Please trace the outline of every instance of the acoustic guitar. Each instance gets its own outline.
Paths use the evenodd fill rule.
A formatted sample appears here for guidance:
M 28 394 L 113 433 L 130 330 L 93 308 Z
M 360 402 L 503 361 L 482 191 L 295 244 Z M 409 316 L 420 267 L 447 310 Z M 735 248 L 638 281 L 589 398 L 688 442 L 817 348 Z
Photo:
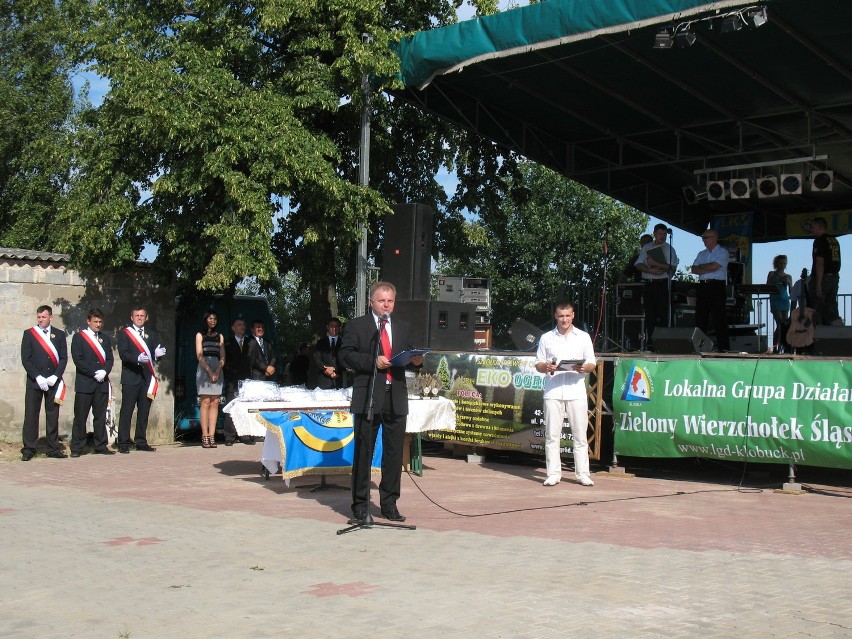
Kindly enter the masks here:
M 813 345 L 814 337 L 814 309 L 797 307 L 792 312 L 790 318 L 790 323 L 787 335 L 787 342 L 793 348 L 805 348 Z

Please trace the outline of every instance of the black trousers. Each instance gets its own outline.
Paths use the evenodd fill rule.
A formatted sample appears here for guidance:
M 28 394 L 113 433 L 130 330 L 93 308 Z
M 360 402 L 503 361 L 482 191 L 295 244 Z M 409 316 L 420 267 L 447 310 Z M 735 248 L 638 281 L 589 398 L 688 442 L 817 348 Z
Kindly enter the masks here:
M 87 419 L 90 411 L 93 415 L 93 438 L 95 450 L 105 450 L 108 446 L 108 439 L 105 421 L 108 402 L 108 392 L 83 393 L 77 392 L 75 396 L 74 409 L 74 419 L 72 428 L 71 451 L 80 453 L 84 451 L 87 439 L 86 426 Z
M 654 330 L 658 326 L 668 327 L 670 322 L 670 304 L 669 283 L 668 279 L 658 279 L 654 280 L 645 280 L 644 294 L 645 314 L 645 328 L 648 341 L 653 337 Z
M 237 438 L 237 431 L 231 415 L 226 413 L 224 417 L 223 432 L 225 441 L 233 443 Z M 231 402 L 237 396 L 239 385 L 239 380 L 225 380 L 225 388 L 226 404 Z
M 730 351 L 730 345 L 726 306 L 726 293 L 725 282 L 718 280 L 703 280 L 698 283 L 696 306 L 696 326 L 707 334 L 711 316 L 715 333 L 716 348 L 721 351 Z
M 25 392 L 25 409 L 22 433 L 23 451 L 36 452 L 36 445 L 39 435 L 39 421 L 42 403 L 44 404 L 46 425 L 45 432 L 45 437 L 48 453 L 61 450 L 58 434 L 59 405 L 54 402 L 58 383 L 51 387 L 47 391 L 43 391 L 39 388 L 32 388 L 28 381 Z
M 117 443 L 120 446 L 128 446 L 132 443 L 130 437 L 130 423 L 134 410 L 137 411 L 135 435 L 134 440 L 136 444 L 147 444 L 146 434 L 150 409 L 152 401 L 147 395 L 147 384 L 134 385 L 122 384 L 122 396 Z
M 355 414 L 354 419 L 355 449 L 352 472 L 352 513 L 365 514 L 369 507 L 368 499 L 371 476 L 371 458 L 380 424 L 382 428 L 382 441 L 381 480 L 379 486 L 380 506 L 382 511 L 393 510 L 400 495 L 400 490 L 404 440 L 407 415 L 399 415 L 393 412 L 391 393 L 387 391 L 382 415 L 374 415 L 372 421 L 367 420 L 366 414 Z

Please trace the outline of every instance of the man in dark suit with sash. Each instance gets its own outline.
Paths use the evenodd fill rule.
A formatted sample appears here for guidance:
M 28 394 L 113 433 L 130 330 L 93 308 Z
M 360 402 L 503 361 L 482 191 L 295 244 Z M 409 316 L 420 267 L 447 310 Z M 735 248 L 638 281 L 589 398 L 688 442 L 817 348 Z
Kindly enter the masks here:
M 131 444 L 130 433 L 130 424 L 133 412 L 137 412 L 134 442 L 137 451 L 153 452 L 157 450 L 149 445 L 146 437 L 148 421 L 151 404 L 158 390 L 158 385 L 154 363 L 165 355 L 166 350 L 159 342 L 155 332 L 145 326 L 149 315 L 143 307 L 137 307 L 131 311 L 131 324 L 119 332 L 117 346 L 119 356 L 122 362 L 122 397 L 117 445 L 119 453 L 129 453 Z
M 100 308 L 94 308 L 89 311 L 87 319 L 87 328 L 77 332 L 71 339 L 71 355 L 76 367 L 75 386 L 74 419 L 72 430 L 71 451 L 71 458 L 80 457 L 84 451 L 86 443 L 86 421 L 91 410 L 93 418 L 94 453 L 98 454 L 111 455 L 115 453 L 108 448 L 108 438 L 105 420 L 110 394 L 110 383 L 108 377 L 114 362 L 109 336 L 102 332 L 104 316 Z
M 58 428 L 59 406 L 64 400 L 66 389 L 62 379 L 67 363 L 67 352 L 66 335 L 64 331 L 51 326 L 52 310 L 50 306 L 44 305 L 37 308 L 37 324 L 24 332 L 21 345 L 21 360 L 27 374 L 25 397 L 25 410 L 22 434 L 23 446 L 21 450 L 23 461 L 30 461 L 35 454 L 39 430 L 39 419 L 42 403 L 45 407 L 47 456 L 54 458 L 65 458 L 66 454 L 59 441 Z
M 252 338 L 246 334 L 246 324 L 243 319 L 237 318 L 232 322 L 232 336 L 225 340 L 225 354 L 224 375 L 226 403 L 230 403 L 238 394 L 240 381 L 250 379 L 250 369 L 247 354 L 248 345 Z M 224 421 L 224 430 L 225 446 L 231 446 L 236 441 L 237 437 L 236 427 L 230 414 L 226 414 Z M 239 439 L 246 444 L 254 444 L 254 440 L 248 436 L 244 436 Z
M 368 498 L 372 456 L 379 427 L 381 423 L 383 452 L 381 466 L 382 472 L 379 491 L 382 516 L 392 521 L 400 522 L 405 520 L 398 510 L 405 429 L 408 412 L 408 400 L 404 367 L 391 366 L 390 359 L 397 353 L 410 349 L 408 324 L 401 320 L 391 320 L 396 294 L 394 284 L 379 281 L 370 287 L 370 312 L 347 323 L 343 332 L 339 358 L 344 367 L 353 372 L 353 392 L 350 409 L 354 417 L 355 449 L 352 473 L 352 523 L 366 523 L 369 510 Z M 370 380 L 375 375 L 372 397 L 372 420 L 370 416 Z M 422 364 L 422 355 L 412 358 L 411 363 L 418 367 Z

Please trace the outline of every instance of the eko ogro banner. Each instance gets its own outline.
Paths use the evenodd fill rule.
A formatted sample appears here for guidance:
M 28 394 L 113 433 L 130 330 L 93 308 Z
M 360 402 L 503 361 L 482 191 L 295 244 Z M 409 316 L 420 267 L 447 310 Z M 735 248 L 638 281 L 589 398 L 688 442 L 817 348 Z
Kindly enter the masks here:
M 656 361 L 624 359 L 616 363 L 613 390 L 615 449 L 617 454 L 642 457 L 698 457 L 766 463 L 790 463 L 823 467 L 852 468 L 852 361 L 826 361 L 735 359 L 668 360 Z

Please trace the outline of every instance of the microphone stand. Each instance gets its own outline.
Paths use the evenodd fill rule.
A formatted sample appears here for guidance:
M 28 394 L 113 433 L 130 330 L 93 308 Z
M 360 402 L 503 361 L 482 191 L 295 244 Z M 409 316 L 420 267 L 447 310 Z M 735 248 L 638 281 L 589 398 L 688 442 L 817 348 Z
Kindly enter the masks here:
M 373 354 L 373 367 L 368 388 L 368 408 L 365 421 L 361 425 L 361 429 L 368 425 L 370 432 L 370 450 L 368 466 L 367 498 L 366 503 L 366 518 L 336 532 L 339 536 L 353 531 L 377 527 L 398 528 L 402 529 L 415 530 L 417 526 L 402 524 L 397 524 L 389 522 L 375 522 L 370 512 L 373 459 L 375 451 L 375 443 L 379 433 L 373 434 L 374 422 L 374 392 L 378 369 L 376 363 L 381 346 L 381 322 L 387 322 L 388 316 L 381 316 L 380 325 L 375 334 L 376 345 Z M 381 427 L 384 431 L 384 423 Z
M 600 313 L 602 324 L 602 332 L 600 336 L 600 348 L 596 350 L 603 353 L 611 352 L 610 343 L 617 348 L 614 350 L 621 350 L 621 345 L 608 337 L 608 327 L 609 321 L 607 305 L 607 292 L 608 286 L 607 282 L 609 258 L 608 249 L 608 235 L 610 227 L 610 222 L 605 223 L 605 231 L 603 247 L 604 259 L 604 263 L 602 289 Z M 595 340 L 596 342 L 598 337 L 596 333 Z
M 670 328 L 673 324 L 673 278 L 674 274 L 669 270 L 667 283 L 668 287 L 667 324 Z M 668 227 L 667 231 L 669 238 L 668 263 L 671 268 L 672 265 L 673 237 L 672 229 Z M 675 267 L 675 273 L 676 271 L 676 265 Z

